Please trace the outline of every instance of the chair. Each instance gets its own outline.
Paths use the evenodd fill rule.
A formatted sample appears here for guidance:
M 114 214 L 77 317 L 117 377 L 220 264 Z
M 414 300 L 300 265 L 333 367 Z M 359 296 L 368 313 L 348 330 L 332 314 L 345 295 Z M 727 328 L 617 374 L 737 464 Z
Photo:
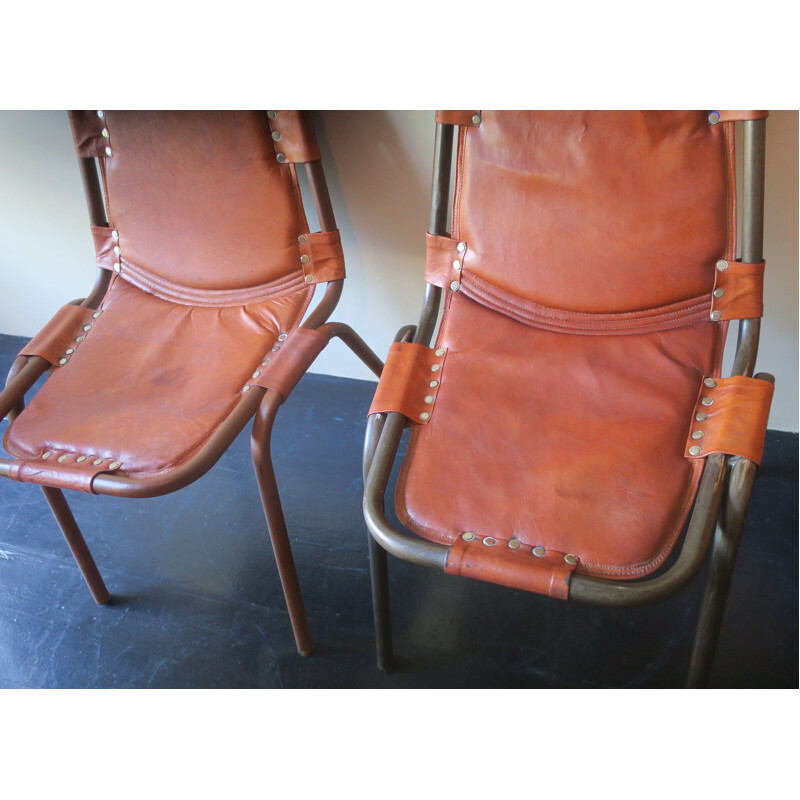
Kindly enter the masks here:
M 774 379 L 768 374 L 753 375 L 762 309 L 763 167 L 766 112 L 510 112 L 438 111 L 424 303 L 418 326 L 402 329 L 391 348 L 370 412 L 364 451 L 364 512 L 369 530 L 378 666 L 387 671 L 392 659 L 386 553 L 447 572 L 568 600 L 630 607 L 673 596 L 693 579 L 710 550 L 711 562 L 687 685 L 706 684 L 752 482 L 762 454 Z M 404 427 L 412 428 L 394 496 L 398 517 L 408 531 L 397 530 L 386 518 L 383 499 Z M 734 123 L 744 126 L 744 218 L 737 257 Z M 739 320 L 739 339 L 732 375 L 721 377 L 723 347 L 730 320 Z M 458 133 L 451 233 L 446 220 L 455 129 Z M 680 552 L 666 563 L 685 528 Z
M 13 458 L 0 460 L 0 476 L 40 485 L 96 602 L 105 604 L 110 597 L 63 494 L 64 489 L 126 497 L 150 497 L 174 492 L 207 473 L 253 416 L 251 452 L 298 651 L 307 655 L 313 649 L 270 456 L 270 433 L 279 406 L 332 337 L 339 337 L 378 375 L 383 364 L 348 326 L 327 321 L 342 291 L 344 260 L 309 112 L 154 112 L 78 111 L 69 115 L 88 202 L 98 267 L 96 284 L 87 298 L 64 306 L 17 356 L 0 399 L 0 416 L 10 416 L 4 447 Z M 309 231 L 295 166 L 303 163 L 321 231 Z M 51 373 L 26 408 L 23 396 L 48 369 Z M 327 283 L 323 298 L 302 323 L 318 283 Z

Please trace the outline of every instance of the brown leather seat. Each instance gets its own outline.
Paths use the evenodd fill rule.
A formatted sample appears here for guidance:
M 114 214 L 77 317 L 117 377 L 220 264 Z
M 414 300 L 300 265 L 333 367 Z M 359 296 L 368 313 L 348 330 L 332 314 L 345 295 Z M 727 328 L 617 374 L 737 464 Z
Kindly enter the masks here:
M 332 336 L 339 335 L 378 373 L 383 365 L 348 327 L 325 321 L 340 294 L 345 265 L 308 112 L 70 112 L 76 148 L 85 176 L 100 278 L 91 296 L 80 305 L 66 305 L 22 351 L 0 402 L 1 413 L 12 411 L 4 445 L 14 461 L 0 460 L 0 474 L 41 485 L 99 603 L 109 596 L 58 489 L 122 495 L 148 496 L 178 489 L 207 471 L 255 412 L 253 454 L 299 649 L 310 653 L 311 645 L 269 456 L 269 432 L 278 406 Z M 322 231 L 309 231 L 294 164 L 304 162 Z M 19 400 L 34 378 L 52 364 L 52 373 L 24 411 Z M 300 326 L 318 283 L 327 283 L 326 294 L 314 313 Z
M 394 498 L 398 514 L 407 529 L 440 547 L 417 550 L 405 535 L 390 532 L 374 503 L 382 478 L 367 492 L 367 520 L 377 541 L 392 552 L 463 575 L 567 599 L 600 578 L 628 581 L 651 574 L 665 562 L 685 527 L 709 454 L 727 453 L 759 462 L 772 388 L 770 381 L 721 377 L 722 353 L 729 320 L 761 316 L 761 264 L 737 261 L 733 121 L 713 121 L 706 112 L 486 112 L 440 112 L 439 124 L 460 126 L 451 232 L 441 229 L 428 236 L 427 283 L 444 290 L 442 321 L 430 350 L 420 338 L 393 346 L 371 410 L 379 430 L 390 412 L 403 412 L 413 429 Z M 380 448 L 390 449 L 384 429 Z M 722 393 L 735 395 L 730 409 Z

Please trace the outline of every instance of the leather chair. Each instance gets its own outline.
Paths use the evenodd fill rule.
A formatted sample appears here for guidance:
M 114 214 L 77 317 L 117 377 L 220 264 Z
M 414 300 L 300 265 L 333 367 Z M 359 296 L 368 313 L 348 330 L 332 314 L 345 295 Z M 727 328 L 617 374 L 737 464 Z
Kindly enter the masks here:
M 313 649 L 270 456 L 270 432 L 279 406 L 331 338 L 338 335 L 378 375 L 383 364 L 348 326 L 326 322 L 340 295 L 345 271 L 341 247 L 309 112 L 130 112 L 76 111 L 70 119 L 88 202 L 99 273 L 89 297 L 64 306 L 19 354 L 0 399 L 0 415 L 11 419 L 4 446 L 13 459 L 0 459 L 0 476 L 40 485 L 97 603 L 107 602 L 109 594 L 64 497 L 64 489 L 126 497 L 151 497 L 181 489 L 209 470 L 253 416 L 252 458 L 298 649 L 304 655 Z M 304 164 L 321 231 L 308 229 L 295 165 Z M 44 385 L 23 409 L 24 394 L 49 369 Z M 316 287 L 328 284 L 319 303 L 303 322 Z
M 402 329 L 392 347 L 370 411 L 364 454 L 364 511 L 369 530 L 379 667 L 389 670 L 392 660 L 386 553 L 447 572 L 568 600 L 629 606 L 663 600 L 689 584 L 710 550 L 711 566 L 689 673 L 689 686 L 702 686 L 707 679 L 753 478 L 762 454 L 773 383 L 772 375 L 753 375 L 762 307 L 763 165 L 766 112 L 510 112 L 438 111 L 426 273 L 426 298 L 418 326 Z M 384 512 L 384 496 L 403 429 L 411 428 L 394 501 L 405 532 L 393 528 Z M 737 250 L 734 124 L 744 125 L 744 220 Z M 739 344 L 731 376 L 721 377 L 725 336 L 731 321 L 739 320 Z M 446 224 L 454 131 L 458 137 L 451 228 Z M 685 530 L 679 554 L 664 565 Z

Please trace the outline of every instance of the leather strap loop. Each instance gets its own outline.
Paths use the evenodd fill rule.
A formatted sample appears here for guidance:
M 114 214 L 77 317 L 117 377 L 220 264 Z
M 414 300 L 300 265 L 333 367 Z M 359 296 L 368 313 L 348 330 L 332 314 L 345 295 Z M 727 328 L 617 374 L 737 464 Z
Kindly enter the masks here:
M 71 125 L 73 138 L 77 155 L 82 158 L 92 157 L 103 158 L 108 157 L 107 148 L 111 149 L 110 136 L 104 136 L 102 131 L 107 130 L 104 117 L 98 115 L 103 112 L 91 111 L 69 111 L 68 114 Z
M 435 235 L 426 232 L 426 265 L 425 278 L 428 283 L 439 287 L 446 288 L 450 287 L 453 282 L 460 283 L 463 270 L 464 258 L 467 253 L 467 247 L 465 242 L 460 242 L 447 236 Z
M 317 284 L 345 278 L 345 266 L 340 234 L 339 230 L 305 234 L 299 238 L 300 246 L 301 260 L 306 284 Z
M 718 111 L 710 111 L 708 115 L 709 124 L 717 124 L 723 122 L 750 121 L 768 117 L 769 111 L 763 110 L 759 111 L 751 110 L 722 110 Z
M 38 356 L 43 358 L 53 365 L 63 365 L 69 360 L 73 351 L 81 344 L 74 340 L 83 335 L 83 327 L 92 324 L 93 309 L 75 305 L 66 305 L 61 307 L 28 344 L 23 347 L 19 354 L 23 356 Z
M 304 163 L 320 160 L 321 156 L 315 135 L 310 111 L 277 111 L 268 113 L 270 128 L 273 134 L 277 160 L 283 163 Z
M 437 110 L 435 113 L 435 119 L 436 123 L 442 124 L 466 126 L 474 127 L 480 125 L 481 116 L 481 112 L 476 110 Z M 475 119 L 479 120 L 476 123 Z
M 114 248 L 118 246 L 118 238 L 113 237 L 115 232 L 112 228 L 105 226 L 91 226 L 90 229 L 92 234 L 96 256 L 96 262 L 98 267 L 109 271 L 114 271 L 114 264 L 119 262 L 118 254 L 114 252 Z
M 249 385 L 256 385 L 275 391 L 285 400 L 329 341 L 329 337 L 315 329 L 297 328 L 289 334 L 286 340 L 277 342 L 273 348 L 267 355 Z
M 763 280 L 765 269 L 765 262 L 754 264 L 737 261 L 718 260 L 714 288 L 712 295 L 711 318 L 715 320 L 749 319 L 762 317 L 763 313 Z
M 104 459 L 91 455 L 85 455 L 59 450 L 45 450 L 38 459 L 17 459 L 10 464 L 8 476 L 14 480 L 57 488 L 92 493 L 92 483 L 97 474 L 107 472 L 114 472 L 121 467 L 121 463 L 112 459 Z
M 760 465 L 763 453 L 765 435 L 774 386 L 770 381 L 737 376 L 729 378 L 705 378 L 694 412 L 685 452 L 687 458 L 703 458 L 713 453 L 722 453 L 747 458 Z

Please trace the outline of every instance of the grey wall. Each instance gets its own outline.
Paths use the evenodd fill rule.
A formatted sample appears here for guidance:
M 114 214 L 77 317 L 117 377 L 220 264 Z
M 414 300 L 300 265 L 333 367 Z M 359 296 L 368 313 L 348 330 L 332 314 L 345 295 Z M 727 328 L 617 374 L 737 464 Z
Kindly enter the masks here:
M 417 319 L 422 298 L 433 136 L 433 111 L 326 111 L 316 116 L 325 165 L 347 261 L 348 279 L 335 318 L 353 325 L 380 355 L 384 355 L 398 328 Z M 65 112 L 0 112 L 0 332 L 31 337 L 60 305 L 87 292 L 94 280 L 94 256 L 78 169 Z M 798 118 L 797 111 L 773 111 L 768 122 L 765 251 L 767 275 L 759 368 L 777 375 L 777 386 L 770 421 L 770 428 L 798 431 Z M 371 374 L 337 341 L 317 359 L 313 371 L 356 378 L 372 378 Z

